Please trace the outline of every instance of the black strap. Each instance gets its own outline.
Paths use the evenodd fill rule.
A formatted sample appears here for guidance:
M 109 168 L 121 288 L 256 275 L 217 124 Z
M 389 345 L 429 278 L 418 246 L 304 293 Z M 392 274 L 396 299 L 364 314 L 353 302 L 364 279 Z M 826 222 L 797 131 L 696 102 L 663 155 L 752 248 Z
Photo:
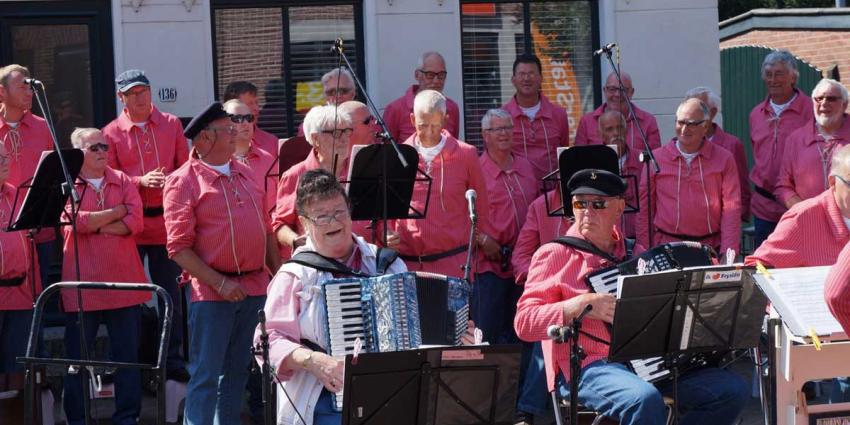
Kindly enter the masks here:
M 761 187 L 757 185 L 754 185 L 754 189 L 757 193 L 766 198 L 773 201 L 777 201 L 777 199 L 774 194 L 766 189 Z
M 0 287 L 13 287 L 21 285 L 25 281 L 26 273 L 22 274 L 24 275 L 5 279 L 0 279 Z
M 289 259 L 286 263 L 293 263 L 312 268 L 320 271 L 358 277 L 368 277 L 368 275 L 358 270 L 354 270 L 342 263 L 332 258 L 326 257 L 314 251 L 301 251 Z
M 601 250 L 586 240 L 580 238 L 569 236 L 563 236 L 551 241 L 585 252 L 599 256 L 615 264 L 620 263 L 621 259 L 615 257 Z
M 384 248 L 380 247 L 377 249 L 376 260 L 376 274 L 381 275 L 386 274 L 387 270 L 399 256 L 398 252 L 393 249 L 389 248 Z
M 696 242 L 700 242 L 706 239 L 720 235 L 720 232 L 715 232 L 707 234 L 701 235 L 688 235 L 668 232 L 656 227 L 656 231 L 662 234 L 678 239 L 686 241 Z
M 456 255 L 467 251 L 469 245 L 463 245 L 444 252 L 426 255 L 416 256 L 418 255 L 408 255 L 400 254 L 399 257 L 406 261 L 413 261 L 421 263 L 432 262 L 437 261 L 441 259 L 451 257 Z

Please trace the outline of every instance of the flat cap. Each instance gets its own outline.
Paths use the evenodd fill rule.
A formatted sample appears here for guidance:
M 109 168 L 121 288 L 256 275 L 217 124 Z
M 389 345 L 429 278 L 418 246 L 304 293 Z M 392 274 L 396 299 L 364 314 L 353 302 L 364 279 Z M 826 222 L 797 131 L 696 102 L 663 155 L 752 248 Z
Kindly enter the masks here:
M 150 86 L 150 82 L 145 75 L 144 71 L 136 69 L 130 69 L 121 73 L 115 80 L 118 91 L 124 93 L 128 90 L 139 85 Z
M 621 196 L 626 190 L 626 181 L 618 175 L 605 170 L 595 169 L 585 169 L 575 173 L 568 181 L 568 188 L 573 195 L 577 195 L 584 194 L 589 195 L 612 196 Z
M 185 129 L 183 135 L 189 139 L 193 139 L 202 130 L 208 126 L 211 122 L 228 116 L 220 102 L 213 102 L 191 120 Z

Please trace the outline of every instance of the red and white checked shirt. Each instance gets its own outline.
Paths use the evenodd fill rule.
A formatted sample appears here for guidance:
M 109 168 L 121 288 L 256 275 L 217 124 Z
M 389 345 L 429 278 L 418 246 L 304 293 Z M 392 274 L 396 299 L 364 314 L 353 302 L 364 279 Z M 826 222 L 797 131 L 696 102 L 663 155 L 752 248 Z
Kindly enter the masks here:
M 513 123 L 513 154 L 527 159 L 534 169 L 535 178 L 539 181 L 548 174 L 558 168 L 557 147 L 569 147 L 569 121 L 565 110 L 559 106 L 550 102 L 544 95 L 540 94 L 540 108 L 533 120 L 529 120 L 517 103 L 515 96 L 506 104 L 501 107 L 511 114 Z
M 834 316 L 840 323 L 846 334 L 850 335 L 850 243 L 841 250 L 834 266 L 830 270 L 825 283 L 825 300 L 830 310 Z
M 415 133 L 415 128 L 411 121 L 410 116 L 413 112 L 413 105 L 419 86 L 415 84 L 408 88 L 404 95 L 387 105 L 384 111 L 383 118 L 390 133 L 396 142 L 401 143 L 406 140 Z M 455 137 L 459 137 L 460 125 L 460 115 L 458 105 L 451 99 L 446 96 L 446 120 L 444 128 Z
M 836 203 L 831 189 L 817 196 L 796 204 L 782 216 L 776 228 L 754 253 L 745 259 L 745 265 L 755 265 L 758 260 L 767 267 L 781 268 L 822 266 L 834 264 L 839 253 L 850 239 L 850 232 Z
M 540 246 L 565 234 L 572 224 L 569 218 L 564 216 L 550 216 L 547 211 L 561 208 L 560 194 L 559 190 L 552 190 L 534 200 L 528 209 L 527 216 L 517 238 L 511 261 L 515 277 L 516 283 L 521 285 L 525 283 L 532 256 Z M 544 196 L 548 196 L 548 210 L 546 202 Z
M 276 136 L 262 129 L 255 125 L 254 130 L 254 134 L 252 144 L 263 150 L 271 155 L 273 159 L 277 159 L 279 152 L 279 138 Z
M 742 221 L 749 219 L 751 192 L 748 176 L 748 168 L 747 159 L 743 144 L 738 138 L 731 134 L 724 131 L 720 126 L 715 123 L 713 136 L 707 140 L 724 148 L 732 154 L 737 168 L 741 192 Z
M 196 158 L 192 157 L 167 178 L 164 190 L 165 224 L 168 236 L 166 247 L 170 258 L 185 249 L 191 249 L 210 267 L 223 273 L 254 272 L 233 278 L 249 296 L 265 295 L 270 278 L 264 269 L 266 254 L 266 238 L 271 232 L 268 216 L 263 210 L 264 194 L 255 182 L 249 169 L 237 161 L 230 160 L 230 176 L 223 175 Z M 200 282 L 194 275 L 191 279 L 192 301 L 224 301 L 214 288 L 220 282 Z
M 164 166 L 164 174 L 170 174 L 188 160 L 188 146 L 180 120 L 174 115 L 163 113 L 154 106 L 144 130 L 134 125 L 125 109 L 117 118 L 105 126 L 102 131 L 109 146 L 109 166 L 130 176 L 139 191 L 144 208 L 159 207 L 163 205 L 163 194 L 161 188 L 147 188 L 140 185 L 140 178 L 151 171 Z M 154 217 L 144 217 L 144 230 L 136 236 L 136 243 L 142 245 L 163 245 L 166 241 L 163 215 Z
M 265 195 L 263 210 L 271 217 L 274 210 L 278 179 L 273 175 L 268 174 L 276 172 L 270 168 L 276 164 L 275 158 L 270 154 L 264 150 L 258 147 L 252 142 L 251 146 L 244 157 L 238 157 L 234 154 L 234 159 L 240 162 L 248 167 L 258 187 L 264 191 Z
M 122 172 L 106 167 L 100 191 L 87 181 L 85 190 L 80 190 L 81 198 L 77 220 L 77 244 L 79 251 L 80 281 L 130 283 L 146 283 L 147 279 L 136 246 L 134 235 L 142 231 L 143 227 L 142 206 L 140 196 L 131 178 Z M 83 290 L 83 311 L 90 311 L 122 308 L 143 303 L 151 299 L 151 292 L 142 291 L 99 290 Z M 89 226 L 89 218 L 90 214 L 113 208 L 123 204 L 128 212 L 121 220 L 132 233 L 122 236 L 102 233 L 94 233 L 98 230 Z M 62 281 L 77 281 L 74 256 L 74 243 L 71 226 L 63 227 L 64 235 Z M 76 290 L 62 290 L 63 305 L 67 313 L 78 309 Z
M 21 285 L 10 287 L 0 287 L 0 310 L 28 310 L 33 309 L 34 299 L 41 291 L 41 283 L 37 256 L 31 259 L 29 243 L 25 235 L 25 231 L 10 232 L 2 231 L 0 235 L 0 279 L 9 279 L 26 275 L 26 279 Z M 10 217 L 17 216 L 17 210 L 12 208 L 16 191 L 13 185 L 5 183 L 0 186 L 0 222 L 4 228 L 8 225 Z M 35 261 L 34 274 L 30 261 Z M 35 284 L 35 291 L 32 290 Z

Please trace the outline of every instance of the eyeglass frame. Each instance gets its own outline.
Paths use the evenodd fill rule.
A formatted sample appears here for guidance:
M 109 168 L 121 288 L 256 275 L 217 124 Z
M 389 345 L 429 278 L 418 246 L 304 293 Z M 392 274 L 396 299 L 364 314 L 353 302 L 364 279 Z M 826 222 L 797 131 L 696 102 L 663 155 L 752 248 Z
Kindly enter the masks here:
M 447 71 L 442 71 L 438 72 L 428 71 L 421 69 L 417 69 L 417 73 L 418 72 L 422 73 L 426 80 L 433 80 L 437 79 L 441 81 L 445 81 L 447 77 Z
M 342 220 L 346 219 L 351 217 L 351 212 L 347 209 L 340 209 L 333 212 L 333 214 L 326 214 L 315 217 L 311 217 L 305 214 L 300 215 L 305 218 L 317 226 L 323 227 L 329 225 L 332 221 L 336 221 L 342 223 Z

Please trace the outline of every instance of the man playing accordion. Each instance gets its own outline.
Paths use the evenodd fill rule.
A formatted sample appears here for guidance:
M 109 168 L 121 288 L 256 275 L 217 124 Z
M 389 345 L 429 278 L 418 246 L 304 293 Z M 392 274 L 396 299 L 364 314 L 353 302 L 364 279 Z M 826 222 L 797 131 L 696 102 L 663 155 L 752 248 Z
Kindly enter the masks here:
M 609 346 L 597 340 L 610 341 L 609 325 L 613 322 L 616 300 L 613 294 L 592 293 L 585 282 L 585 276 L 613 264 L 602 257 L 558 243 L 549 243 L 542 246 L 533 256 L 523 294 L 518 304 L 515 325 L 519 337 L 527 341 L 543 341 L 548 389 L 568 398 L 569 366 L 569 344 L 556 345 L 546 336 L 549 325 L 564 326 L 583 311 L 588 304 L 593 306 L 582 325 L 583 332 L 578 341 L 588 356 L 583 360 L 578 399 L 581 404 L 604 415 L 617 419 L 623 424 L 665 424 L 666 416 L 662 395 L 671 392 L 670 383 L 656 387 L 640 378 L 624 365 L 607 361 Z M 623 258 L 626 254 L 624 239 L 615 224 L 619 222 L 625 206 L 623 195 L 627 185 L 622 178 L 608 171 L 587 169 L 578 172 L 568 181 L 576 220 L 566 234 L 584 240 L 616 258 Z M 683 424 L 733 424 L 747 401 L 748 391 L 746 383 L 735 374 L 719 368 L 704 368 L 681 376 L 678 382 L 678 406 Z M 638 254 L 643 249 L 638 245 L 635 250 Z

